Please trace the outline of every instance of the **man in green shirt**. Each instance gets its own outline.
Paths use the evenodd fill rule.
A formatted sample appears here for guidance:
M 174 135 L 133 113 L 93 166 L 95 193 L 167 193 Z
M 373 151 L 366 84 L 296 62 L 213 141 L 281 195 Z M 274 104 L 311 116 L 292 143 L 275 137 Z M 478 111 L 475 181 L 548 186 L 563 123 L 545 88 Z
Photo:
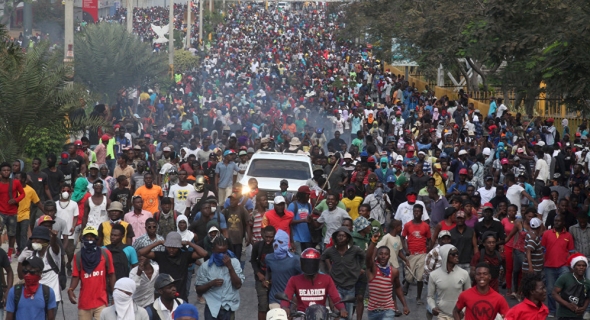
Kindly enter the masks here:
M 554 285 L 552 294 L 553 298 L 559 305 L 557 309 L 556 317 L 563 319 L 583 319 L 584 313 L 590 303 L 590 280 L 585 278 L 586 269 L 588 265 L 588 261 L 586 257 L 579 253 L 571 255 L 568 259 L 568 263 L 572 269 L 571 273 L 565 273 L 558 278 Z

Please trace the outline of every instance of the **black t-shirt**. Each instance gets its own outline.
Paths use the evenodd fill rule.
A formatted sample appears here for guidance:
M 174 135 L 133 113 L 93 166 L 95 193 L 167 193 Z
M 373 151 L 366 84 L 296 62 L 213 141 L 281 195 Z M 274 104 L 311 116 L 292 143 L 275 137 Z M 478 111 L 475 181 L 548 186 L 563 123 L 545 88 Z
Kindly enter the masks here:
M 59 200 L 59 194 L 61 190 L 61 185 L 64 183 L 65 179 L 64 174 L 59 168 L 54 172 L 50 170 L 48 169 L 50 168 L 46 168 L 41 171 L 47 175 L 47 184 L 49 187 L 50 193 L 54 199 L 51 199 L 55 201 Z
M 32 171 L 31 171 L 27 173 L 30 177 L 32 181 L 32 186 L 35 191 L 42 202 L 49 199 L 46 199 L 45 191 L 45 187 L 48 183 L 48 175 L 44 172 L 40 171 L 36 173 Z
M 117 188 L 113 190 L 112 191 L 110 197 L 111 202 L 113 201 L 117 201 L 123 204 L 123 209 L 125 213 L 131 211 L 131 210 L 132 209 L 127 207 L 128 203 L 128 199 L 130 199 L 131 195 L 131 193 L 129 189 L 125 188 Z
M 193 264 L 196 260 L 191 257 L 193 252 L 185 251 L 180 251 L 175 259 L 170 259 L 170 258 L 167 252 L 154 252 L 155 258 L 152 260 L 158 263 L 159 267 L 159 272 L 168 274 L 176 280 L 182 280 L 176 283 L 176 288 L 180 298 L 188 302 L 188 293 L 186 290 L 186 285 L 189 280 L 187 277 L 187 270 L 192 262 Z

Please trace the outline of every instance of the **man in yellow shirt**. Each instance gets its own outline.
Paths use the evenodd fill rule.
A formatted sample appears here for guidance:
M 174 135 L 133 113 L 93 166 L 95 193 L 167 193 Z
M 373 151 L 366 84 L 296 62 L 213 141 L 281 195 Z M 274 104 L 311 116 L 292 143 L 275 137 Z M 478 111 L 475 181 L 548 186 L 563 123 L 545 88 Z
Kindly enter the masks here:
M 342 202 L 346 207 L 347 212 L 353 221 L 359 217 L 358 207 L 363 203 L 363 198 L 356 195 L 355 188 L 353 185 L 346 187 L 346 197 L 342 198 Z
M 15 174 L 15 179 L 19 179 L 24 190 L 25 196 L 19 203 L 17 218 L 16 240 L 17 246 L 17 254 L 19 254 L 25 247 L 28 240 L 28 233 L 30 214 L 31 203 L 35 204 L 43 213 L 43 207 L 35 190 L 31 186 L 28 180 L 25 172 Z

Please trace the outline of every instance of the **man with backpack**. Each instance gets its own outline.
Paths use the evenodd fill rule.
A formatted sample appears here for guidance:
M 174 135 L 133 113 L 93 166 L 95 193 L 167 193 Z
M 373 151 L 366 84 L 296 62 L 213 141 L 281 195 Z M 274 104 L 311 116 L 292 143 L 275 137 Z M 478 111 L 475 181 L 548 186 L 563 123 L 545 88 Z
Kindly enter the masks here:
M 312 208 L 309 202 L 309 198 L 311 191 L 308 186 L 300 186 L 295 196 L 295 200 L 290 203 L 287 210 L 295 213 L 291 223 L 291 227 L 293 234 L 293 238 L 295 245 L 295 252 L 299 254 L 307 248 L 314 247 L 314 243 L 312 240 L 312 232 L 314 232 L 313 226 L 309 226 L 307 217 L 312 213 Z M 320 233 L 320 238 L 315 240 L 321 241 L 321 230 Z
M 23 271 L 23 264 L 25 260 L 32 256 L 38 257 L 43 263 L 44 268 L 40 274 L 40 283 L 49 286 L 54 292 L 55 300 L 58 304 L 62 300 L 61 293 L 61 287 L 65 288 L 67 279 L 65 273 L 65 266 L 62 262 L 62 252 L 57 240 L 57 231 L 49 229 L 43 226 L 39 226 L 34 228 L 30 238 L 30 242 L 20 255 L 18 261 L 19 261 L 17 269 L 18 275 L 20 279 L 24 279 L 26 275 Z M 60 281 L 60 271 L 61 275 L 62 281 Z
M 224 237 L 228 237 L 227 228 L 227 223 L 225 217 L 221 212 L 217 210 L 217 200 L 215 196 L 210 196 L 201 206 L 201 211 L 197 212 L 192 223 L 189 225 L 189 230 L 197 234 L 198 239 L 203 239 L 207 234 L 209 230 L 207 227 L 208 222 L 213 220 L 217 222 Z
M 75 255 L 71 282 L 68 291 L 69 300 L 73 304 L 78 304 L 78 320 L 99 320 L 101 312 L 108 304 L 107 290 L 112 292 L 115 282 L 115 273 L 112 256 L 109 250 L 98 247 L 98 230 L 88 225 L 82 232 L 82 239 L 83 243 L 81 249 Z M 80 296 L 77 300 L 74 291 L 80 282 L 81 283 Z
M 138 264 L 137 253 L 133 247 L 122 243 L 122 240 L 125 233 L 125 229 L 122 225 L 118 224 L 112 227 L 110 237 L 111 243 L 105 247 L 110 251 L 113 259 L 113 265 L 115 268 L 115 274 L 116 280 L 129 276 L 130 270 Z
M 22 262 L 22 271 L 24 275 L 24 287 L 21 283 L 10 289 L 6 302 L 7 320 L 22 319 L 41 319 L 54 320 L 57 307 L 55 293 L 50 287 L 39 283 L 45 266 L 41 258 L 34 256 L 30 256 Z M 19 262 L 19 271 L 21 266 Z
M 187 194 L 184 214 L 189 218 L 189 221 L 192 221 L 197 212 L 201 211 L 202 204 L 206 202 L 210 197 L 215 197 L 215 193 L 209 190 L 207 183 L 206 185 L 205 177 L 201 175 L 197 175 L 195 178 L 194 189 Z M 178 207 L 174 209 L 178 212 Z

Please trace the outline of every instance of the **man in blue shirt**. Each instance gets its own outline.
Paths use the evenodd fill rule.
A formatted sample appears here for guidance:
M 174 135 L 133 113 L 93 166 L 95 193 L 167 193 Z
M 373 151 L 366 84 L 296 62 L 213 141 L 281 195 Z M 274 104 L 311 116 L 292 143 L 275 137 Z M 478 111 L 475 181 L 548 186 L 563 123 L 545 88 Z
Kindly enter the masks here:
M 246 172 L 239 169 L 235 162 L 232 161 L 232 154 L 236 154 L 231 150 L 226 150 L 223 154 L 223 162 L 217 164 L 215 171 L 215 184 L 218 188 L 219 203 L 225 203 L 225 201 L 229 196 L 232 192 L 233 178 L 233 172 L 237 172 L 242 174 Z
M 494 117 L 496 113 L 497 109 L 497 107 L 496 102 L 494 97 L 491 97 L 490 102 L 488 114 L 488 117 Z
M 467 169 L 464 168 L 459 170 L 459 181 L 451 185 L 446 196 L 448 198 L 454 195 L 459 195 L 463 193 L 467 192 L 467 187 L 471 185 L 466 182 L 467 176 L 468 174 Z
M 295 243 L 295 251 L 299 254 L 306 249 L 313 246 L 311 235 L 307 221 L 307 216 L 312 213 L 312 208 L 309 202 L 309 198 L 311 191 L 308 186 L 300 186 L 295 196 L 296 200 L 290 203 L 287 210 L 294 213 L 294 217 L 291 223 L 291 227 L 293 234 L 293 239 Z
M 266 278 L 271 284 L 269 292 L 269 303 L 281 304 L 279 300 L 274 297 L 276 293 L 284 291 L 288 282 L 291 277 L 302 273 L 299 256 L 295 256 L 289 252 L 289 236 L 284 230 L 277 230 L 273 244 L 274 253 L 266 255 L 265 262 L 267 267 Z
M 6 320 L 23 319 L 43 319 L 54 320 L 57 306 L 53 289 L 39 283 L 44 268 L 44 264 L 42 259 L 36 256 L 32 256 L 22 261 L 22 270 L 25 282 L 24 285 L 18 285 L 10 289 L 6 302 Z M 20 296 L 15 304 L 15 291 L 20 291 Z M 47 303 L 45 297 L 48 293 Z
M 228 250 L 229 240 L 221 236 L 217 236 L 213 242 L 213 252 L 209 260 L 202 265 L 197 272 L 196 289 L 197 294 L 203 296 L 206 302 L 205 315 L 204 319 L 230 320 L 232 316 L 239 307 L 240 303 L 240 296 L 239 291 L 245 279 L 241 266 L 240 261 L 236 259 L 234 253 Z

